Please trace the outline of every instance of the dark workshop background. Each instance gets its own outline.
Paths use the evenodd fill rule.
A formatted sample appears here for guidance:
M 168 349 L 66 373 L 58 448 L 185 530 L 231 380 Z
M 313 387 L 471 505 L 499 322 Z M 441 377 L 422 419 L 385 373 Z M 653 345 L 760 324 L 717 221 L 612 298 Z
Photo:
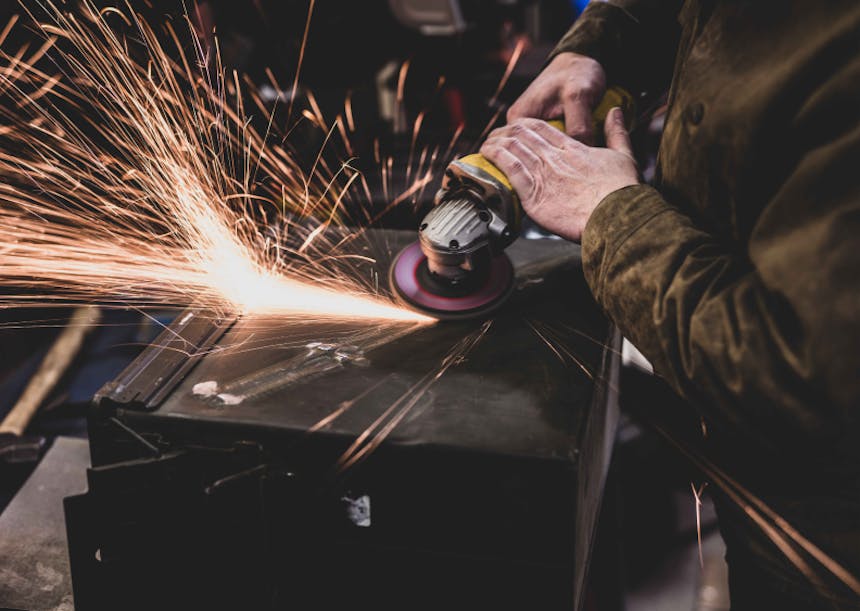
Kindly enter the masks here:
M 373 158 L 374 139 L 393 156 L 407 154 L 414 120 L 424 111 L 422 142 L 446 142 L 463 123 L 463 147 L 473 144 L 492 117 L 511 103 L 540 70 L 548 52 L 585 3 L 569 1 L 474 0 L 461 2 L 465 27 L 458 31 L 432 35 L 400 22 L 385 0 L 316 0 L 296 100 L 299 109 L 308 104 L 307 91 L 312 91 L 324 116 L 332 117 L 343 110 L 344 98 L 351 97 L 355 118 L 354 165 L 367 173 L 376 197 L 383 199 Z M 707 503 L 703 515 L 705 570 L 698 567 L 694 505 L 690 484 L 700 478 L 629 413 L 624 416 L 610 480 L 592 581 L 593 598 L 605 600 L 622 596 L 617 584 L 624 584 L 628 609 L 727 609 L 719 536 L 712 511 Z M 307 0 L 213 0 L 198 8 L 197 17 L 217 31 L 224 65 L 259 84 L 269 82 L 268 70 L 285 88 L 293 82 L 308 10 Z M 49 445 L 58 435 L 86 437 L 85 414 L 93 394 L 122 370 L 177 312 L 167 309 L 144 316 L 131 310 L 105 312 L 102 329 L 90 336 L 84 349 L 31 424 L 27 434 L 45 437 Z M 11 408 L 68 316 L 68 309 L 0 309 L 0 417 Z M 0 463 L 0 509 L 6 506 L 35 467 L 36 461 L 19 464 Z M 152 24 L 184 19 L 181 0 L 130 0 Z M 312 160 L 323 144 L 320 131 L 309 130 L 290 140 L 299 158 Z M 395 93 L 400 65 L 410 62 L 402 116 L 391 116 L 384 101 Z M 632 403 L 630 398 L 646 395 L 624 389 L 652 383 L 642 374 L 627 371 L 621 405 L 634 413 L 653 406 Z M 516 44 L 524 44 L 524 54 L 498 98 L 493 95 Z M 418 214 L 410 209 L 386 216 L 383 225 L 405 229 L 413 228 Z M 645 162 L 654 154 L 656 135 L 643 129 L 636 143 Z M 0 2 L 0 24 L 17 11 L 16 2 Z M 668 393 L 660 397 L 661 410 L 669 411 L 678 406 Z M 8 49 L 26 41 L 24 28 L 17 28 Z M 341 159 L 346 153 L 335 146 L 326 153 Z

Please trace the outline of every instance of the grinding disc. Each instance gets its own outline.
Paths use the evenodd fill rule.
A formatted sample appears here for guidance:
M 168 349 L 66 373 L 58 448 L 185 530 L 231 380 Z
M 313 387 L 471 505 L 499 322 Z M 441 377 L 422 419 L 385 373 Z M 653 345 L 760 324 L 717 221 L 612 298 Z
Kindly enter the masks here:
M 491 259 L 485 278 L 478 278 L 470 287 L 452 287 L 434 279 L 427 266 L 427 258 L 421 250 L 420 244 L 416 242 L 402 250 L 391 265 L 389 277 L 393 289 L 398 296 L 409 305 L 418 310 L 440 319 L 459 319 L 477 317 L 491 311 L 500 305 L 512 290 L 514 274 L 513 267 L 509 259 L 503 254 Z

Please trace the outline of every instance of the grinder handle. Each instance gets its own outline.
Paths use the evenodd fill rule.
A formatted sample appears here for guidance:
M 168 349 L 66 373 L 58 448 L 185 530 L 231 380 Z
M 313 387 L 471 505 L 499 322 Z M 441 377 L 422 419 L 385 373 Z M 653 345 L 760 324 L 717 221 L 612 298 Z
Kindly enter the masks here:
M 609 111 L 614 107 L 620 107 L 624 115 L 628 130 L 632 130 L 634 114 L 635 102 L 631 94 L 620 87 L 614 86 L 607 90 L 605 94 L 594 110 L 593 115 L 595 134 L 600 134 L 602 126 Z M 476 153 L 461 157 L 460 161 L 479 168 L 485 171 L 499 181 L 507 188 L 513 191 L 512 186 L 506 175 L 480 153 Z M 550 125 L 560 131 L 564 131 L 565 125 L 562 119 L 546 121 Z
M 612 108 L 617 106 L 622 109 L 628 129 L 632 129 L 635 105 L 634 99 L 630 93 L 620 87 L 614 86 L 609 88 L 593 112 L 594 132 L 599 135 L 602 131 L 602 126 L 608 113 Z M 516 218 L 508 220 L 512 227 L 513 231 L 518 232 L 521 224 L 522 210 L 519 199 L 508 178 L 500 169 L 479 153 L 475 153 L 462 157 L 457 161 L 480 169 L 489 174 L 512 193 L 516 204 L 515 209 Z M 557 119 L 546 122 L 560 131 L 564 131 L 565 125 L 563 120 Z

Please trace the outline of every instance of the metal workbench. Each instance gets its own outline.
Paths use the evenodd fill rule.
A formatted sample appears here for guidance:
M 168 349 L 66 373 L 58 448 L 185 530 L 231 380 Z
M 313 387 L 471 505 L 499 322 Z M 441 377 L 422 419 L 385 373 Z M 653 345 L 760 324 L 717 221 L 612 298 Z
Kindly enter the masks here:
M 88 473 L 89 493 L 67 499 L 66 510 L 77 609 L 295 608 L 454 609 L 504 608 L 575 609 L 581 605 L 588 560 L 614 435 L 617 411 L 618 339 L 593 302 L 581 276 L 578 247 L 557 240 L 519 241 L 509 249 L 517 271 L 517 287 L 509 302 L 488 321 L 438 323 L 405 333 L 399 328 L 355 323 L 247 318 L 226 321 L 206 312 L 189 311 L 99 395 L 89 424 L 93 466 Z M 389 259 L 415 233 L 375 231 L 361 248 L 384 278 Z M 467 353 L 455 350 L 474 340 Z

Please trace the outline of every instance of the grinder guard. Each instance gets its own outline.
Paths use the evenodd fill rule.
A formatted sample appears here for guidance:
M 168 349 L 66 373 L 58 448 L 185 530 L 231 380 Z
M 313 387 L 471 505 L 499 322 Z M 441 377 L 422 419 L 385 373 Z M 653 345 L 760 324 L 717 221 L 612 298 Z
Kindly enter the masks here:
M 446 170 L 442 185 L 436 197 L 436 205 L 426 216 L 419 228 L 419 238 L 422 250 L 428 258 L 430 272 L 453 284 L 465 281 L 468 276 L 484 272 L 491 258 L 500 255 L 519 233 L 521 221 L 521 205 L 506 176 L 480 154 L 473 154 L 452 162 Z

